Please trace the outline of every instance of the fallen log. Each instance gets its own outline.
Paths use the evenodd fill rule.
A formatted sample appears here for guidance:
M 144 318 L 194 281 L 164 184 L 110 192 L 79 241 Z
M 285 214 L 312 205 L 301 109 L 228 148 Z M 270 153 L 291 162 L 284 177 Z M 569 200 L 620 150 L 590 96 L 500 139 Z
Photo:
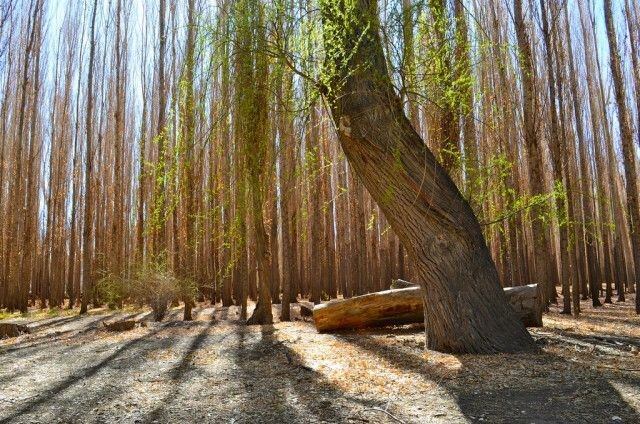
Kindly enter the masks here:
M 420 323 L 424 321 L 424 316 L 421 289 L 414 284 L 408 287 L 372 293 L 347 299 L 334 300 L 314 306 L 313 316 L 316 327 L 319 332 L 356 329 Z M 504 292 L 508 302 L 516 312 L 526 327 L 542 327 L 542 298 L 538 285 L 534 284 L 526 286 L 505 288 Z
M 30 333 L 30 329 L 25 325 L 14 323 L 8 322 L 0 323 L 0 339 L 5 338 L 17 337 L 23 333 Z
M 135 328 L 136 321 L 132 320 L 122 320 L 120 321 L 111 322 L 109 323 L 103 322 L 104 327 L 107 331 L 116 332 L 129 331 Z

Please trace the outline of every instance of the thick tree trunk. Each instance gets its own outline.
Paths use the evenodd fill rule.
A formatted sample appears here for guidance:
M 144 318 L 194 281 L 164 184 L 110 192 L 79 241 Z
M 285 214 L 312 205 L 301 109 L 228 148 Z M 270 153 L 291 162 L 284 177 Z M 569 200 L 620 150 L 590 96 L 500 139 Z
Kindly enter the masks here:
M 422 287 L 426 310 L 425 319 L 428 348 L 441 351 L 478 353 L 529 351 L 536 349 L 532 339 L 505 300 L 499 283 L 496 269 L 473 211 L 407 119 L 389 78 L 380 39 L 377 4 L 375 0 L 324 0 L 321 4 L 325 38 L 327 95 L 342 147 L 349 162 L 385 215 L 391 226 L 407 249 Z
M 417 285 L 401 280 L 395 280 L 409 287 L 378 292 L 342 300 L 334 300 L 323 304 L 317 305 L 313 308 L 313 318 L 318 331 L 323 332 L 419 323 L 424 322 L 424 311 L 421 290 Z M 544 305 L 540 285 L 531 285 L 505 288 L 504 293 L 507 300 L 523 324 L 528 327 L 542 327 L 542 313 Z

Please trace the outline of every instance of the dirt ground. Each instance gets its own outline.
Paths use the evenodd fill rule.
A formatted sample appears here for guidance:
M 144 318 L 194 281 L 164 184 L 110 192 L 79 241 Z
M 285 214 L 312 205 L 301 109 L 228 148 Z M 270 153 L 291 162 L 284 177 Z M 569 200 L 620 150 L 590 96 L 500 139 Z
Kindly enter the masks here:
M 0 423 L 297 423 L 455 423 L 472 422 L 503 423 L 640 423 L 640 319 L 633 313 L 631 297 L 625 304 L 612 304 L 595 311 L 585 303 L 580 320 L 560 315 L 555 307 L 545 318 L 545 328 L 530 330 L 542 349 L 540 354 L 475 356 L 443 354 L 424 350 L 424 335 L 419 325 L 343 334 L 317 334 L 312 323 L 299 320 L 267 326 L 245 327 L 238 319 L 238 309 L 200 305 L 194 322 L 181 322 L 181 308 L 175 308 L 163 323 L 151 323 L 148 311 L 120 311 L 95 310 L 82 318 L 73 312 L 33 313 L 9 320 L 27 323 L 32 332 L 13 339 L 0 340 Z M 148 323 L 125 333 L 105 332 L 101 323 L 127 316 Z

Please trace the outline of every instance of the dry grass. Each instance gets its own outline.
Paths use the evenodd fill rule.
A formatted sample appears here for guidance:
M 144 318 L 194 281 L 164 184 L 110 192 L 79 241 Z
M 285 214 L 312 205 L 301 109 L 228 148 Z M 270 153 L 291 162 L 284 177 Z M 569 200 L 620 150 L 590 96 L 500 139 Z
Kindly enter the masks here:
M 614 304 L 595 311 L 585 303 L 581 319 L 559 315 L 555 307 L 545 317 L 545 328 L 530 331 L 543 349 L 539 355 L 450 355 L 424 350 L 424 335 L 419 325 L 342 334 L 318 334 L 311 323 L 301 320 L 296 308 L 294 322 L 252 327 L 243 326 L 238 319 L 238 308 L 199 307 L 195 323 L 180 322 L 181 308 L 171 309 L 165 322 L 122 333 L 109 333 L 100 329 L 100 320 L 116 318 L 113 312 L 99 310 L 86 317 L 21 318 L 35 328 L 34 333 L 0 343 L 0 422 L 226 422 L 245 423 L 370 422 L 442 423 L 471 422 L 512 423 L 563 422 L 640 422 L 640 358 L 633 349 L 640 346 L 640 318 L 633 313 L 631 299 L 624 304 Z M 115 315 L 148 321 L 151 317 L 148 311 L 127 311 Z

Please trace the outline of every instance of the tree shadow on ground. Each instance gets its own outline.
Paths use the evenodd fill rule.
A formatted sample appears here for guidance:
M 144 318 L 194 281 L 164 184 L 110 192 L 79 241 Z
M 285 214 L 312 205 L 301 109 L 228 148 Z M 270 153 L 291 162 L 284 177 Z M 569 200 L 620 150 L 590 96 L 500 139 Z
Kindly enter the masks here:
M 290 423 L 297 422 L 344 422 L 358 411 L 349 410 L 345 405 L 352 407 L 358 405 L 360 410 L 379 406 L 380 402 L 360 396 L 356 397 L 346 393 L 328 380 L 320 373 L 307 366 L 301 356 L 276 337 L 277 330 L 271 325 L 262 325 L 258 336 L 245 326 L 238 325 L 235 332 L 238 341 L 232 349 L 238 368 L 236 378 L 244 391 L 245 398 L 232 419 L 236 422 Z
M 108 365 L 130 350 L 143 343 L 151 337 L 164 329 L 166 327 L 159 327 L 140 337 L 133 339 L 118 348 L 112 353 L 95 364 L 75 372 L 62 381 L 49 388 L 43 388 L 40 393 L 11 413 L 0 420 L 0 424 L 10 423 L 27 413 L 50 401 L 54 398 L 61 395 L 68 390 L 80 382 L 87 381 Z
M 40 349 L 44 349 L 49 344 L 59 338 L 67 336 L 71 334 L 78 335 L 97 330 L 99 324 L 113 317 L 109 316 L 97 316 L 84 324 L 79 328 L 60 331 L 47 332 L 42 334 L 38 332 L 26 336 L 24 339 L 17 342 L 4 349 L 0 348 L 0 356 L 17 351 L 23 351 L 26 355 L 28 351 L 30 354 Z
M 562 341 L 569 343 L 577 343 L 587 344 L 601 348 L 617 350 L 623 352 L 629 351 L 632 346 L 640 348 L 640 339 L 636 339 L 631 337 L 618 336 L 614 335 L 591 334 L 587 335 L 578 333 L 573 331 L 553 329 L 537 333 L 543 337 L 547 337 L 553 340 L 557 338 Z
M 510 423 L 521 422 L 561 422 L 565 423 L 610 422 L 616 416 L 627 422 L 640 422 L 640 416 L 621 396 L 608 380 L 620 376 L 613 377 L 605 373 L 590 370 L 583 365 L 572 363 L 561 357 L 547 352 L 535 354 L 503 355 L 455 355 L 462 365 L 454 375 L 428 363 L 419 349 L 408 350 L 382 342 L 379 338 L 365 334 L 340 334 L 338 338 L 383 359 L 396 368 L 419 375 L 426 380 L 435 381 L 453 395 L 460 410 L 466 418 L 474 422 Z M 637 382 L 633 376 L 627 380 Z
M 171 390 L 167 393 L 157 407 L 146 416 L 145 422 L 154 422 L 159 420 L 163 417 L 166 407 L 172 402 L 180 391 L 185 383 L 185 376 L 190 372 L 193 358 L 204 342 L 208 335 L 208 332 L 215 322 L 214 320 L 210 320 L 198 334 L 191 341 L 178 364 L 174 367 L 169 374 L 169 378 L 171 386 Z
M 74 316 L 51 318 L 49 318 L 28 323 L 28 326 L 31 331 L 40 331 L 46 328 L 50 328 L 54 327 L 61 326 L 72 321 L 75 321 L 82 317 L 79 315 L 72 315 Z

